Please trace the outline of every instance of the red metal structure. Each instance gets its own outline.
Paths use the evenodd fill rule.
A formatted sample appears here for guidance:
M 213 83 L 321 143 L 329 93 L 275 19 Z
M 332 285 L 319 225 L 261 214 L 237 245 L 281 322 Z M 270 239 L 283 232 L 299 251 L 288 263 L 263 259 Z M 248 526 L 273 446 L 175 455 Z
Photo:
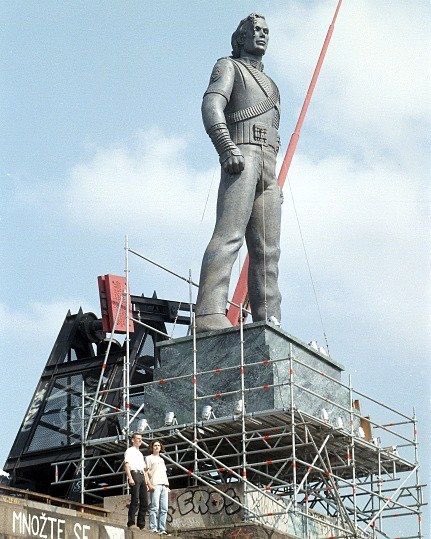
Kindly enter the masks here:
M 278 185 L 283 188 L 290 165 L 298 143 L 300 133 L 312 96 L 333 32 L 338 13 L 341 6 L 342 0 L 339 0 L 331 23 L 329 27 L 308 89 L 306 95 L 295 129 L 291 136 L 278 177 Z M 247 255 L 242 268 L 227 315 L 230 322 L 234 325 L 239 325 L 240 307 L 241 304 L 245 306 L 248 302 L 248 279 L 249 257 Z
M 126 324 L 126 301 L 122 298 L 126 287 L 126 280 L 123 276 L 119 276 L 107 274 L 103 276 L 98 276 L 98 281 L 102 318 L 102 323 L 103 331 L 107 332 L 126 333 L 127 329 Z M 129 331 L 134 332 L 134 326 L 133 321 L 129 320 Z M 132 312 L 130 306 L 130 318 L 132 318 Z M 117 316 L 118 309 L 119 312 Z

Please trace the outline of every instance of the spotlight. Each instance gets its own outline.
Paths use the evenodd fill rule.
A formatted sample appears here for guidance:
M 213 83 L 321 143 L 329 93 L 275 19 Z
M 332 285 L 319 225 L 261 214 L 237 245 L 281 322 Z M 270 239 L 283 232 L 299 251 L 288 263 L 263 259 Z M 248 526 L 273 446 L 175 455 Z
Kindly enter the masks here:
M 277 327 L 281 327 L 280 321 L 274 316 L 270 316 L 267 321 L 267 322 L 272 324 L 273 325 Z
M 329 415 L 326 409 L 324 408 L 322 408 L 321 413 L 321 418 L 326 422 L 330 421 L 329 420 Z
M 343 421 L 341 417 L 337 417 L 336 422 L 336 427 L 339 429 L 343 429 L 344 427 Z
M 326 349 L 322 346 L 319 347 L 319 352 L 320 354 L 325 356 L 328 357 L 328 353 Z
M 165 417 L 165 426 L 170 426 L 172 425 L 177 424 L 176 418 L 174 412 L 166 412 Z
M 310 347 L 317 351 L 319 350 L 319 347 L 317 341 L 313 340 L 309 342 L 308 345 Z
M 213 411 L 212 406 L 210 405 L 205 405 L 202 410 L 201 415 L 201 419 L 204 421 L 206 421 L 214 417 L 215 417 Z
M 377 447 L 381 447 L 381 441 L 380 437 L 373 437 L 372 439 L 372 443 Z
M 382 448 L 389 453 L 390 453 L 395 456 L 399 457 L 399 455 L 398 451 L 397 446 L 389 446 L 389 447 Z
M 139 420 L 137 424 L 137 429 L 135 430 L 139 433 L 143 433 L 145 430 L 149 430 L 150 428 L 148 423 L 146 419 L 144 418 L 143 418 Z
M 238 416 L 242 414 L 245 410 L 244 400 L 243 402 L 242 398 L 235 403 L 234 412 L 234 416 Z
M 365 433 L 364 429 L 360 426 L 358 428 L 358 436 L 363 439 L 365 439 L 366 436 Z

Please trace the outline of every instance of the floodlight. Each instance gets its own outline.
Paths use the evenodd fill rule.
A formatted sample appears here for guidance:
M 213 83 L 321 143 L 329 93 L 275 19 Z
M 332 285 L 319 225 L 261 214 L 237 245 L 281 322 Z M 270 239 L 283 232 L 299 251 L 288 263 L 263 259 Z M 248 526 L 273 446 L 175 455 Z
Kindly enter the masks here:
M 241 415 L 245 410 L 244 401 L 241 399 L 235 403 L 234 411 L 234 415 Z
M 372 439 L 372 443 L 377 447 L 381 447 L 381 441 L 380 437 L 373 437 Z
M 343 421 L 341 417 L 337 417 L 336 422 L 336 426 L 338 429 L 342 429 L 344 428 L 344 424 Z
M 358 428 L 358 436 L 363 439 L 365 439 L 366 436 L 365 433 L 364 429 L 360 426 Z
M 321 416 L 323 420 L 327 422 L 328 420 L 329 422 L 329 415 L 326 409 L 324 408 L 322 408 L 321 411 Z
M 308 345 L 310 347 L 317 351 L 319 350 L 319 347 L 317 341 L 313 340 L 309 342 Z
M 202 420 L 206 421 L 214 417 L 213 411 L 211 405 L 205 405 L 202 410 L 201 415 Z
M 397 446 L 391 446 L 383 448 L 386 451 L 398 457 L 399 455 L 398 451 Z
M 165 426 L 169 426 L 173 425 L 176 419 L 175 417 L 175 413 L 173 412 L 166 412 L 165 417 Z
M 277 327 L 281 327 L 280 321 L 274 316 L 270 316 L 267 321 L 268 322 Z
M 149 430 L 150 428 L 148 423 L 146 419 L 144 418 L 143 418 L 138 421 L 137 426 L 136 432 L 141 433 L 142 433 L 146 430 Z

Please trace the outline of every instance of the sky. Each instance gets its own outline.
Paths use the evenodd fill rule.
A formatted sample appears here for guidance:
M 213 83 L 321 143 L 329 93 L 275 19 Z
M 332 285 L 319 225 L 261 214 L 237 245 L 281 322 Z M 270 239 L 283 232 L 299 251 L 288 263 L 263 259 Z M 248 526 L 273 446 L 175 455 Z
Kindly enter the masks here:
M 135 250 L 182 275 L 198 280 L 201 258 L 214 226 L 218 173 L 217 156 L 203 128 L 199 107 L 215 60 L 230 54 L 230 36 L 241 18 L 254 11 L 265 14 L 270 28 L 270 41 L 264 68 L 279 85 L 282 100 L 281 157 L 286 148 L 336 5 L 336 1 L 154 1 L 28 2 L 4 2 L 1 17 L 1 136 L 0 389 L 0 465 L 5 461 L 68 308 L 100 313 L 96 276 L 124 272 L 124 237 Z M 356 389 L 411 416 L 414 407 L 418 417 L 422 482 L 430 482 L 430 246 L 430 72 L 429 3 L 424 0 L 344 0 L 284 191 L 280 271 L 283 329 L 305 342 L 315 339 L 324 346 L 326 333 L 331 356 L 345 367 Z M 183 282 L 134 257 L 130 260 L 131 292 L 187 302 L 189 290 Z M 304 243 L 317 298 L 317 305 L 303 247 Z M 232 281 L 234 285 L 240 268 L 236 263 Z

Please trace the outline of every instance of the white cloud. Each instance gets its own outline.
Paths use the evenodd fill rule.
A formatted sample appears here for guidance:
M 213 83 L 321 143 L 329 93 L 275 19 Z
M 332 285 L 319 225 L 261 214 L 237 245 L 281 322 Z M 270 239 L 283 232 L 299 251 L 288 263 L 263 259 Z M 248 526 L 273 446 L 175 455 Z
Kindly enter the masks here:
M 426 325 L 428 299 L 423 288 L 430 260 L 428 248 L 430 242 L 427 233 L 427 215 L 423 210 L 420 192 L 416 184 L 407 182 L 404 173 L 388 162 L 379 162 L 364 166 L 347 157 L 334 157 L 315 162 L 300 153 L 293 162 L 290 179 L 303 233 L 315 280 L 320 290 L 320 298 L 329 318 L 340 318 L 338 302 L 342 302 L 343 316 L 360 316 L 369 323 L 370 330 L 377 328 L 386 335 L 396 332 L 411 344 L 423 341 L 423 331 Z M 286 184 L 283 220 L 283 242 L 281 273 L 289 273 L 291 265 L 305 269 L 304 258 L 301 248 L 288 188 Z
M 176 231 L 193 226 L 197 227 L 200 222 L 207 192 L 214 171 L 197 171 L 189 166 L 185 158 L 186 141 L 180 138 L 168 137 L 158 130 L 154 129 L 140 133 L 132 144 L 99 150 L 94 156 L 85 162 L 77 165 L 71 170 L 69 187 L 66 196 L 69 212 L 73 219 L 86 226 L 94 226 L 108 230 L 113 228 L 132 229 L 139 229 L 145 232 L 158 230 L 163 236 L 163 231 L 174 228 Z
M 354 2 L 344 2 L 341 7 L 333 35 L 313 99 L 311 108 L 312 122 L 332 136 L 349 141 L 356 140 L 356 147 L 390 148 L 394 143 L 404 154 L 408 153 L 412 138 L 416 140 L 425 129 L 422 123 L 429 120 L 430 107 L 429 60 L 430 42 L 427 23 L 430 13 L 428 2 L 377 2 L 370 0 L 362 0 Z M 286 9 L 275 14 L 272 23 L 273 39 L 271 53 L 275 58 L 279 71 L 280 82 L 287 81 L 289 86 L 284 97 L 284 104 L 289 103 L 289 93 L 293 92 L 302 97 L 305 93 L 334 10 L 336 3 L 318 2 L 313 5 L 290 3 Z
M 20 309 L 1 303 L 0 304 L 0 318 L 2 321 L 0 328 L 0 334 L 5 341 L 7 338 L 14 342 L 17 336 L 22 336 L 24 330 L 26 335 L 32 335 L 32 345 L 44 346 L 48 340 L 48 346 L 52 346 L 59 331 L 62 323 L 69 309 L 74 314 L 82 307 L 83 311 L 87 312 L 92 310 L 86 303 L 75 299 L 66 299 L 59 301 L 51 301 L 46 303 L 40 302 L 32 302 L 24 306 Z

